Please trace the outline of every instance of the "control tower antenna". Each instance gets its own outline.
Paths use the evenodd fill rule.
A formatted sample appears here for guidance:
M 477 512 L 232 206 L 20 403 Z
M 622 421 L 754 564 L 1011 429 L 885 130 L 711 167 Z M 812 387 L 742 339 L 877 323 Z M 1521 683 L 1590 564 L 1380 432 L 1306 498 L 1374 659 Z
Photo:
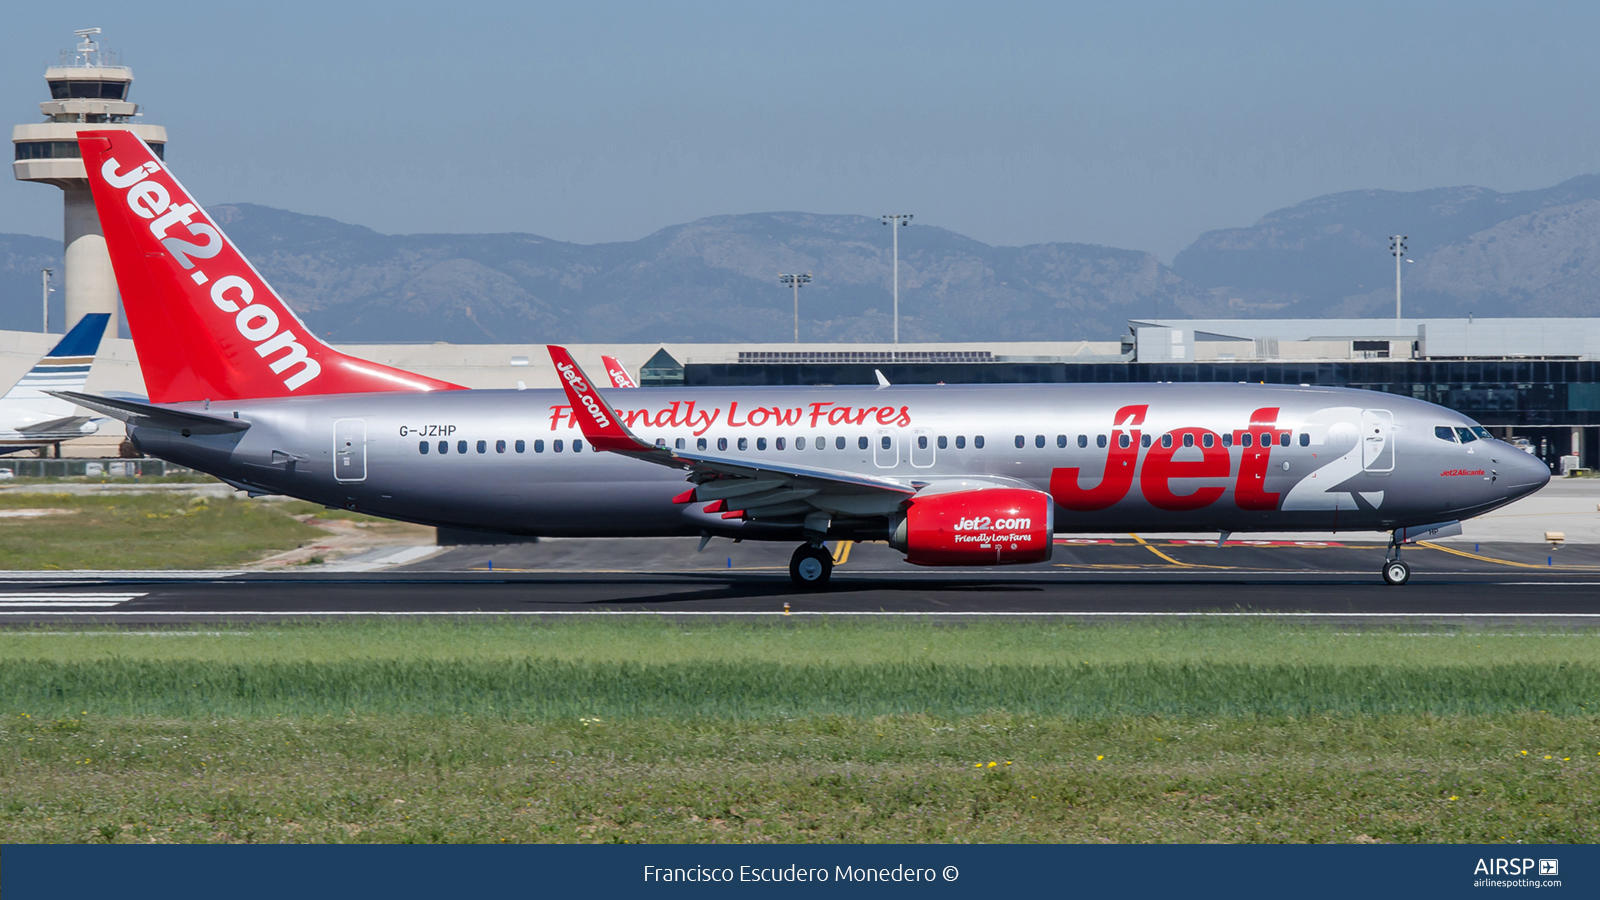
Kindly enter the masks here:
M 117 65 L 115 55 L 93 38 L 102 32 L 98 27 L 75 30 L 79 42 L 72 51 L 61 51 L 59 64 L 44 71 L 51 99 L 39 104 L 45 122 L 14 126 L 12 139 L 15 149 L 13 168 L 15 179 L 54 185 L 63 191 L 63 226 L 64 264 L 62 276 L 67 331 L 87 313 L 110 313 L 107 335 L 116 336 L 118 296 L 115 278 L 77 144 L 79 130 L 127 130 L 144 138 L 158 157 L 163 157 L 167 137 L 164 127 L 131 122 L 141 114 L 137 105 L 127 101 L 133 77 L 129 68 Z

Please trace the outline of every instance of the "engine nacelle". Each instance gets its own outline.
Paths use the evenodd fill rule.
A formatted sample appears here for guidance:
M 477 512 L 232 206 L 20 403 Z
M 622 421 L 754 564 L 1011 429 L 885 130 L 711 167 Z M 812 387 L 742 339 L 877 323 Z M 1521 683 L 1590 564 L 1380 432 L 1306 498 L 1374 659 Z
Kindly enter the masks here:
M 1053 504 L 1049 495 L 1035 490 L 999 487 L 934 494 L 915 497 L 901 519 L 891 527 L 890 546 L 905 553 L 908 563 L 929 566 L 977 566 L 1043 562 L 1052 558 Z

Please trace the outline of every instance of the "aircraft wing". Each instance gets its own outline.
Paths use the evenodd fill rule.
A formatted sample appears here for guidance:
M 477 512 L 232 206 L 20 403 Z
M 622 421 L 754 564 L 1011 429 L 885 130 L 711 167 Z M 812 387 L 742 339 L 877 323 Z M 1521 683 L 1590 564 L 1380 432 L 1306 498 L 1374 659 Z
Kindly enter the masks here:
M 224 434 L 244 431 L 251 427 L 250 421 L 181 410 L 125 399 L 112 398 L 69 391 L 48 391 L 51 395 L 117 419 L 134 426 L 150 426 L 195 434 Z
M 684 470 L 695 486 L 673 500 L 678 503 L 713 501 L 705 512 L 723 512 L 726 517 L 759 518 L 793 517 L 819 510 L 839 514 L 880 515 L 893 511 L 904 500 L 916 494 L 920 487 L 905 481 L 815 467 L 710 455 L 648 444 L 633 434 L 564 347 L 549 345 L 549 351 L 580 428 L 595 450 L 613 452 L 646 462 Z

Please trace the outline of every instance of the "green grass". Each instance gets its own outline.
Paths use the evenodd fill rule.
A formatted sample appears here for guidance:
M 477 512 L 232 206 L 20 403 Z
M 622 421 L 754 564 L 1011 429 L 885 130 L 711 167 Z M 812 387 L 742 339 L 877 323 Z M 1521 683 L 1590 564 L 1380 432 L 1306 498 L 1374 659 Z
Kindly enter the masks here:
M 222 567 L 241 564 L 324 537 L 326 533 L 295 520 L 274 504 L 255 501 L 162 494 L 75 495 L 31 493 L 0 493 L 0 509 L 54 509 L 65 513 L 27 518 L 0 517 L 0 570 L 45 569 L 176 569 Z
M 1257 622 L 1074 627 L 1064 623 L 797 620 L 687 623 L 667 619 L 381 622 L 223 626 L 216 632 L 13 631 L 0 633 L 0 841 L 1344 841 L 1600 841 L 1600 635 L 1592 631 L 1352 631 Z

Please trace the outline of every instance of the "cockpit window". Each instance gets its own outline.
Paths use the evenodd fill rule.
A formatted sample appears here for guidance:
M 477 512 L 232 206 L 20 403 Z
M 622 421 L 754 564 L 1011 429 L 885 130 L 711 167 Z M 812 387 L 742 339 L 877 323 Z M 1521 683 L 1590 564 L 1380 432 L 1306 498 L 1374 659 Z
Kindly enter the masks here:
M 1466 444 L 1477 440 L 1477 436 L 1469 428 L 1463 427 L 1457 427 L 1455 430 L 1459 437 L 1461 443 Z
M 1448 426 L 1436 426 L 1434 430 L 1436 438 L 1451 442 L 1456 442 L 1454 430 Z
M 1471 429 L 1473 433 L 1477 435 L 1480 439 L 1487 440 L 1492 439 L 1493 435 L 1482 426 L 1472 426 Z

